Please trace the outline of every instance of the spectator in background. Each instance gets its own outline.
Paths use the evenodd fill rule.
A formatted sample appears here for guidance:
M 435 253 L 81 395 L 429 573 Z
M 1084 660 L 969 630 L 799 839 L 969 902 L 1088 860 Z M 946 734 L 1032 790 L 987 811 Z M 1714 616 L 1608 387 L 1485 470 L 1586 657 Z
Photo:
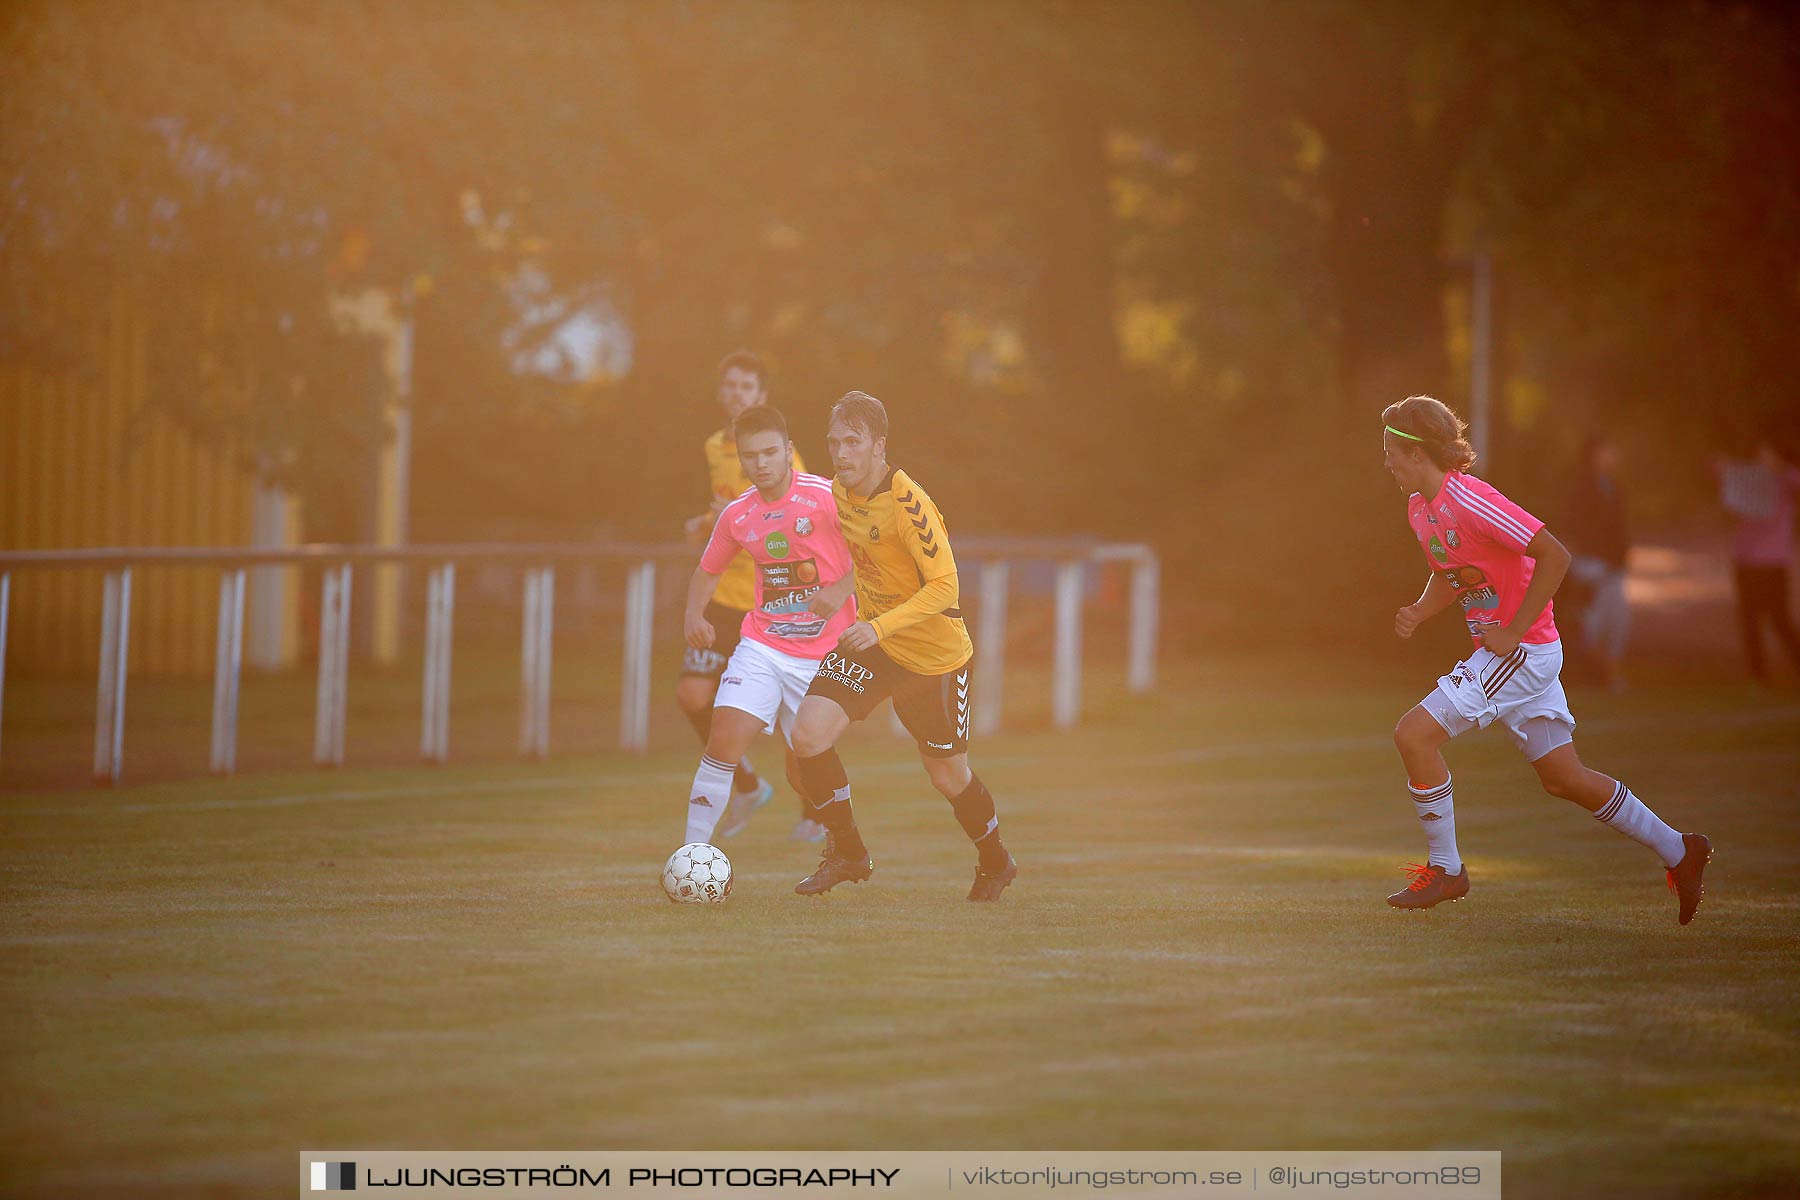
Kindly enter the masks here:
M 1575 482 L 1568 501 L 1565 534 L 1573 559 L 1569 573 L 1589 588 L 1592 598 L 1585 611 L 1582 624 L 1583 649 L 1596 665 L 1603 683 L 1615 692 L 1625 687 L 1620 665 L 1632 622 L 1626 591 L 1627 565 L 1630 543 L 1624 500 L 1618 481 L 1619 451 L 1609 438 L 1595 433 L 1584 442 Z
M 1767 682 L 1768 672 L 1763 653 L 1761 626 L 1767 620 L 1786 649 L 1791 665 L 1800 673 L 1800 640 L 1789 610 L 1789 571 L 1793 553 L 1795 495 L 1800 491 L 1800 470 L 1769 435 L 1762 437 L 1753 460 L 1746 462 L 1715 458 L 1710 464 L 1720 486 L 1721 503 L 1737 520 L 1733 543 L 1734 573 L 1738 613 L 1747 666 L 1754 680 Z

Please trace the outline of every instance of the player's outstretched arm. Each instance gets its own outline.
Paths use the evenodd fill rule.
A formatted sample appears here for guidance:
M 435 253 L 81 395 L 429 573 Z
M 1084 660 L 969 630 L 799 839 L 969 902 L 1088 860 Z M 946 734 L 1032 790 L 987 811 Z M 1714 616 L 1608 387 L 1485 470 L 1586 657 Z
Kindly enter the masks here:
M 885 637 L 953 607 L 958 597 L 958 580 L 955 573 L 927 581 L 906 600 L 869 623 L 877 639 Z
M 705 606 L 712 597 L 720 575 L 710 573 L 702 566 L 696 568 L 688 587 L 684 617 L 684 632 L 687 643 L 698 650 L 712 647 L 717 632 L 705 616 Z
M 1454 601 L 1455 593 L 1451 585 L 1433 572 L 1418 599 L 1412 604 L 1397 611 L 1394 625 L 1396 634 L 1403 639 L 1408 639 L 1422 623 L 1451 605 Z

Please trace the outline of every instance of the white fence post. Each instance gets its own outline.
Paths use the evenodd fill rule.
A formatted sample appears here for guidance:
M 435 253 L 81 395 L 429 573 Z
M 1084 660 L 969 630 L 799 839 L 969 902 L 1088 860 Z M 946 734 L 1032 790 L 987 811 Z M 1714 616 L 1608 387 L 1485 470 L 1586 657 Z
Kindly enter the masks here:
M 351 564 L 345 563 L 323 569 L 318 679 L 315 718 L 315 762 L 321 765 L 342 765 L 344 757 L 344 736 L 347 689 L 348 638 L 351 597 Z
M 1156 682 L 1156 651 L 1158 635 L 1160 600 L 1160 562 L 1155 553 L 1147 550 L 1133 564 L 1131 586 L 1130 653 L 1128 688 L 1132 693 L 1144 693 L 1154 689 Z
M 540 581 L 537 596 L 539 612 L 535 625 L 537 673 L 535 677 L 535 690 L 531 698 L 534 713 L 535 739 L 530 749 L 540 759 L 547 757 L 549 747 L 551 700 L 551 684 L 553 673 L 553 642 L 555 575 L 554 568 L 547 566 L 538 571 Z
M 1053 723 L 1058 728 L 1071 728 L 1078 722 L 1081 703 L 1081 674 L 1082 606 L 1085 581 L 1085 562 L 1073 560 L 1058 565 L 1055 586 L 1055 632 L 1053 678 Z
M 983 562 L 980 577 L 980 629 L 976 645 L 977 657 L 974 704 L 974 729 L 977 735 L 986 736 L 998 733 L 1001 721 L 1009 575 L 1009 563 L 995 560 Z
M 96 778 L 116 783 L 120 777 L 129 643 L 131 569 L 126 567 L 105 574 L 96 721 L 94 774 Z
M 537 627 L 540 615 L 539 605 L 540 571 L 527 566 L 523 576 L 523 598 L 521 614 L 521 653 L 519 754 L 532 755 L 537 752 L 538 739 L 537 724 L 537 679 L 539 670 L 538 655 L 539 641 Z
M 226 569 L 221 576 L 215 662 L 215 676 L 210 768 L 213 773 L 230 774 L 235 772 L 239 691 L 243 645 L 245 602 L 245 569 Z
M 454 588 L 454 563 L 445 563 L 431 570 L 428 579 L 427 618 L 421 724 L 421 757 L 441 764 L 448 759 L 448 717 L 451 687 L 451 648 L 453 637 Z
M 624 667 L 622 675 L 620 742 L 622 748 L 640 752 L 648 747 L 650 675 L 654 620 L 655 562 L 643 562 L 628 573 L 624 627 Z

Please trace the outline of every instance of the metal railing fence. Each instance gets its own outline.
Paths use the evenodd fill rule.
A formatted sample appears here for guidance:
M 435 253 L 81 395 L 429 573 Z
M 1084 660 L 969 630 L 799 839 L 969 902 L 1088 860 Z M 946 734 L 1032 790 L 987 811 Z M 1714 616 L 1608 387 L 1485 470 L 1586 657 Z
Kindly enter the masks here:
M 345 754 L 350 622 L 355 568 L 387 563 L 424 564 L 428 569 L 420 728 L 420 757 L 429 762 L 447 762 L 457 566 L 508 562 L 522 567 L 520 755 L 542 759 L 548 755 L 557 566 L 607 564 L 625 567 L 619 747 L 642 752 L 649 739 L 657 564 L 695 561 L 694 549 L 680 544 L 472 544 L 395 547 L 319 544 L 287 549 L 114 548 L 0 552 L 0 731 L 4 728 L 5 668 L 11 574 L 23 570 L 98 569 L 104 572 L 94 743 L 94 778 L 116 783 L 122 768 L 134 568 L 198 567 L 221 569 L 214 671 L 210 769 L 219 775 L 236 772 L 238 703 L 243 656 L 246 570 L 259 567 L 319 567 L 321 575 L 313 759 L 320 766 L 343 765 Z M 1145 545 L 1065 540 L 966 538 L 957 543 L 960 561 L 980 564 L 977 646 L 977 690 L 973 720 L 977 733 L 992 734 L 1000 728 L 1010 567 L 1035 561 L 1055 564 L 1052 722 L 1065 729 L 1079 721 L 1082 690 L 1082 611 L 1089 568 L 1120 562 L 1131 568 L 1127 685 L 1133 693 L 1155 687 L 1161 563 Z

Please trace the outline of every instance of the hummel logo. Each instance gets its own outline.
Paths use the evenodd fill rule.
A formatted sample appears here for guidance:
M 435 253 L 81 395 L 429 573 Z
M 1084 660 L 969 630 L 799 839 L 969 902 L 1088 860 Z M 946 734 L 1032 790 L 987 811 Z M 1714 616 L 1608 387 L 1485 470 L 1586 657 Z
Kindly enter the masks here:
M 922 503 L 916 502 L 909 505 L 903 504 L 904 510 L 909 513 L 912 517 L 917 518 L 921 516 L 922 512 Z
M 1422 821 L 1437 821 L 1441 819 L 1440 815 L 1435 813 L 1424 813 L 1419 815 Z
M 911 522 L 916 529 L 925 530 L 928 523 L 927 518 L 919 517 Z
M 939 548 L 934 545 L 922 549 L 925 556 L 929 558 L 934 558 L 938 552 Z
M 690 805 L 709 807 L 713 807 L 710 801 L 703 795 L 697 796 L 690 799 Z

